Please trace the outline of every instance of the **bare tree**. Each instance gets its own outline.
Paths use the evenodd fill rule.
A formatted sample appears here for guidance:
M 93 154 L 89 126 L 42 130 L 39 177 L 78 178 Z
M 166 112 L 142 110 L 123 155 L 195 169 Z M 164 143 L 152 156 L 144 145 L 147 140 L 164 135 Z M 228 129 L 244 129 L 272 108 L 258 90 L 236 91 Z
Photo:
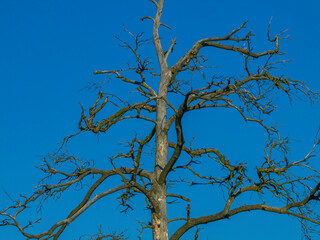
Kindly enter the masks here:
M 138 239 L 142 239 L 142 230 L 152 229 L 153 240 L 179 240 L 189 229 L 195 229 L 194 239 L 198 239 L 201 225 L 225 219 L 244 212 L 260 210 L 267 212 L 289 215 L 300 219 L 307 236 L 309 228 L 320 224 L 319 216 L 314 212 L 311 204 L 319 201 L 320 173 L 309 164 L 319 140 L 316 138 L 313 145 L 303 158 L 293 161 L 288 158 L 288 138 L 282 138 L 276 126 L 270 126 L 263 120 L 266 115 L 270 115 L 276 107 L 274 100 L 274 94 L 285 94 L 292 101 L 297 95 L 307 97 L 312 102 L 318 101 L 319 93 L 311 91 L 303 82 L 276 75 L 272 71 L 276 65 L 287 61 L 273 59 L 283 54 L 280 50 L 280 40 L 286 38 L 283 31 L 271 38 L 270 23 L 267 31 L 268 41 L 274 44 L 273 49 L 256 53 L 251 46 L 252 32 L 245 32 L 246 22 L 223 37 L 211 37 L 199 40 L 175 63 L 169 67 L 168 59 L 176 43 L 175 38 L 165 51 L 159 35 L 159 27 L 169 27 L 160 21 L 165 0 L 149 0 L 154 6 L 157 12 L 153 18 L 148 16 L 141 19 L 153 22 L 153 34 L 152 38 L 159 66 L 152 69 L 150 58 L 141 56 L 141 48 L 150 41 L 143 38 L 143 34 L 133 34 L 125 29 L 133 40 L 132 44 L 117 37 L 122 47 L 126 48 L 134 55 L 136 62 L 122 69 L 94 71 L 94 74 L 106 74 L 107 79 L 116 79 L 130 85 L 139 93 L 141 101 L 129 102 L 113 95 L 103 92 L 103 84 L 92 85 L 99 89 L 97 100 L 87 110 L 83 105 L 77 133 L 65 137 L 62 146 L 57 153 L 45 157 L 40 168 L 45 175 L 31 196 L 23 196 L 1 212 L 3 226 L 11 225 L 16 227 L 26 239 L 59 239 L 67 226 L 99 200 L 114 193 L 120 193 L 119 200 L 125 211 L 131 208 L 132 195 L 144 195 L 146 207 L 150 210 L 150 223 L 142 223 Z M 258 161 L 249 170 L 250 163 L 229 160 L 226 155 L 216 148 L 194 148 L 185 145 L 182 120 L 184 116 L 198 110 L 216 108 L 237 111 L 245 121 L 259 125 L 267 134 L 264 159 Z M 90 162 L 80 159 L 64 150 L 69 140 L 85 132 L 104 133 L 122 121 L 130 122 L 133 118 L 147 122 L 146 127 L 149 132 L 143 139 L 137 136 L 127 142 L 128 151 L 110 157 L 110 169 L 100 169 L 93 167 Z M 20 224 L 19 217 L 31 204 L 61 195 L 67 189 L 75 185 L 81 184 L 89 178 L 93 180 L 84 197 L 64 219 L 55 223 L 47 230 L 37 234 L 30 234 L 27 229 L 39 220 L 31 222 L 24 226 Z M 208 212 L 203 216 L 193 216 L 190 190 L 183 195 L 168 191 L 168 186 L 174 184 L 183 184 L 187 187 L 193 187 L 199 184 L 215 186 L 225 192 L 225 205 L 219 212 Z M 215 75 L 213 70 L 206 65 L 207 58 L 204 51 L 214 47 L 243 56 L 244 70 L 242 75 L 229 77 Z M 168 198 L 180 199 L 186 208 L 186 214 L 169 220 L 167 215 Z M 204 174 L 198 167 L 200 156 L 212 161 L 203 164 L 213 165 L 215 170 L 211 175 Z M 178 80 L 186 72 L 202 75 L 204 79 L 193 86 L 191 82 Z M 115 234 L 103 234 L 100 229 L 97 235 L 86 237 L 90 239 L 125 239 L 125 233 Z M 249 193 L 259 196 L 254 204 L 236 202 L 238 197 Z M 97 194 L 96 189 L 107 181 L 120 182 L 114 187 Z M 143 167 L 149 153 L 155 161 L 151 171 Z M 267 205 L 265 197 L 281 201 L 282 206 Z M 175 231 L 169 232 L 169 224 L 177 221 L 181 224 Z M 148 151 L 147 146 L 155 146 L 155 151 Z M 112 113 L 104 109 L 114 109 L 119 108 Z M 169 131 L 175 132 L 175 136 L 170 136 Z M 188 161 L 181 158 L 188 155 Z M 49 178 L 54 179 L 54 183 L 49 182 Z M 124 163 L 121 159 L 129 160 Z

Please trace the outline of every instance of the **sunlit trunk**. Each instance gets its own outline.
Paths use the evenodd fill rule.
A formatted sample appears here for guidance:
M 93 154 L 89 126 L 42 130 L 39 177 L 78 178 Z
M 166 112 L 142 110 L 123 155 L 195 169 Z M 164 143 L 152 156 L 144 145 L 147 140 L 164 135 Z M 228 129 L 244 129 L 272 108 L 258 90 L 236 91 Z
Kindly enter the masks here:
M 155 185 L 153 193 L 152 191 L 154 198 L 158 200 L 157 201 L 159 205 L 159 212 L 153 212 L 152 215 L 152 223 L 153 239 L 156 240 L 168 240 L 168 223 L 167 214 L 166 193 L 166 187 L 165 185 L 161 186 L 159 185 Z
M 155 173 L 154 171 L 156 181 L 152 185 L 151 192 L 154 198 L 158 204 L 158 212 L 153 211 L 152 216 L 153 238 L 155 240 L 168 240 L 168 231 L 167 208 L 166 198 L 167 194 L 166 183 L 160 183 L 158 182 L 160 174 L 167 163 L 168 155 L 168 137 L 166 129 L 167 117 L 167 106 L 165 100 L 167 93 L 167 89 L 168 75 L 164 73 L 161 78 L 158 94 L 157 106 L 156 119 L 157 124 L 156 127 L 156 138 Z

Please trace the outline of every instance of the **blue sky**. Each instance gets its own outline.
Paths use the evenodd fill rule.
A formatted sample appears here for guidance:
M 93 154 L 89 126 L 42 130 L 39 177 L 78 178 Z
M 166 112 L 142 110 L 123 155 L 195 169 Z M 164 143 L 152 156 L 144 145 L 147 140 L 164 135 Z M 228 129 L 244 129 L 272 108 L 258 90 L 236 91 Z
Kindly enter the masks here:
M 0 167 L 3 171 L 0 175 L 0 209 L 10 203 L 4 192 L 6 190 L 13 198 L 17 198 L 19 193 L 31 193 L 41 176 L 41 172 L 33 166 L 41 164 L 41 156 L 56 150 L 63 137 L 76 131 L 80 113 L 79 101 L 88 106 L 95 100 L 95 92 L 81 90 L 91 82 L 100 82 L 104 76 L 93 76 L 93 71 L 124 67 L 132 58 L 127 51 L 119 47 L 112 35 L 126 36 L 121 29 L 124 24 L 133 33 L 144 32 L 146 37 L 151 37 L 152 24 L 147 20 L 141 23 L 140 18 L 149 15 L 154 16 L 154 6 L 146 0 L 91 1 L 79 0 L 29 0 L 0 0 L 0 39 L 1 47 L 0 62 L 1 78 L 0 99 L 1 119 L 0 150 L 1 154 Z M 266 40 L 266 30 L 272 16 L 272 34 L 287 29 L 292 40 L 282 40 L 281 49 L 287 53 L 284 59 L 295 59 L 281 70 L 289 77 L 303 81 L 314 90 L 320 91 L 320 80 L 318 75 L 320 50 L 319 44 L 320 30 L 320 2 L 316 0 L 299 1 L 295 0 L 271 0 L 217 1 L 213 0 L 185 1 L 173 1 L 168 0 L 165 4 L 162 21 L 173 29 L 161 29 L 160 34 L 164 44 L 168 44 L 171 38 L 177 37 L 177 44 L 169 61 L 172 65 L 198 39 L 214 36 L 224 36 L 248 19 L 247 30 L 253 30 L 256 36 L 253 40 L 255 49 L 260 50 L 270 47 Z M 239 116 L 233 113 L 203 111 L 184 119 L 186 139 L 196 135 L 196 144 L 210 147 L 211 142 L 221 145 L 230 157 L 255 161 L 263 152 L 264 138 L 263 131 L 252 124 L 244 124 Z M 232 219 L 204 226 L 199 239 L 271 239 L 300 239 L 300 226 L 297 220 L 283 216 L 259 213 L 251 213 L 237 216 Z M 320 124 L 320 105 L 312 105 L 305 99 L 297 100 L 292 104 L 285 98 L 279 97 L 277 110 L 269 121 L 281 125 L 281 133 L 295 139 L 292 145 L 292 157 L 302 157 L 311 147 L 315 133 Z M 100 223 L 105 231 L 121 231 L 128 228 L 127 234 L 132 240 L 137 233 L 134 229 L 137 225 L 134 220 L 149 214 L 139 203 L 144 200 L 138 197 L 136 211 L 122 216 L 115 200 L 104 200 L 74 222 L 61 239 L 75 239 L 86 233 L 94 233 Z M 87 159 L 95 159 L 98 166 L 104 166 L 106 157 L 118 152 L 118 143 L 127 140 L 136 133 L 132 130 L 140 127 L 139 123 L 134 122 L 132 127 L 128 126 L 112 129 L 110 133 L 99 136 L 99 143 L 96 136 L 88 134 L 75 139 L 70 146 L 72 151 Z M 38 225 L 29 230 L 35 232 L 43 230 L 56 220 L 61 220 L 76 202 L 76 196 L 81 196 L 81 192 L 71 192 L 58 201 L 49 201 L 43 211 L 44 225 Z M 236 68 L 229 58 L 238 56 L 208 49 L 205 54 L 218 66 L 217 71 L 233 74 Z M 219 209 L 221 202 L 221 195 L 212 190 L 211 194 L 201 197 L 211 210 Z M 0 228 L 0 239 L 24 239 L 12 228 Z M 128 88 L 114 81 L 104 91 L 127 95 Z M 183 213 L 183 205 L 170 207 L 169 217 Z M 195 217 L 205 212 L 201 205 L 192 209 Z M 142 54 L 154 56 L 154 52 L 150 44 Z M 194 195 L 203 194 L 203 188 L 192 189 Z M 320 163 L 314 165 L 320 169 Z M 30 216 L 36 216 L 30 211 Z M 132 221 L 133 227 L 129 227 Z

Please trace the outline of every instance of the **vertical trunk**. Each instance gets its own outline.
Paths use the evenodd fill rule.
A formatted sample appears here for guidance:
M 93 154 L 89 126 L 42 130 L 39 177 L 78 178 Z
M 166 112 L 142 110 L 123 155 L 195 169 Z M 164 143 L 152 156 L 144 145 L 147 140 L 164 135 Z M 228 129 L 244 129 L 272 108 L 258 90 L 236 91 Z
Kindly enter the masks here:
M 167 117 L 167 106 L 165 100 L 163 99 L 167 97 L 167 85 L 169 78 L 168 69 L 166 69 L 161 71 L 161 77 L 159 89 L 158 94 L 157 106 L 156 119 L 157 124 L 156 127 L 156 149 L 155 170 L 154 172 L 155 176 L 155 180 L 152 186 L 151 191 L 154 198 L 158 202 L 159 206 L 159 212 L 153 212 L 152 215 L 153 237 L 154 240 L 168 240 L 168 230 L 167 207 L 166 198 L 167 194 L 166 183 L 160 183 L 158 182 L 160 174 L 167 163 L 168 155 L 168 137 L 166 129 Z
M 162 185 L 155 184 L 152 188 L 153 188 L 152 194 L 153 196 L 157 201 L 159 205 L 159 212 L 152 212 L 152 218 L 151 223 L 152 221 L 153 240 L 168 240 L 168 223 L 167 214 L 166 193 L 166 187 L 164 184 Z
M 158 210 L 152 212 L 152 218 L 153 240 L 168 240 L 168 230 L 167 207 L 166 200 L 167 190 L 165 181 L 159 184 L 159 177 L 163 169 L 167 163 L 168 155 L 168 138 L 166 129 L 167 117 L 167 106 L 165 100 L 167 96 L 168 84 L 170 80 L 170 76 L 168 66 L 165 58 L 164 57 L 162 48 L 158 32 L 164 1 L 165 0 L 159 0 L 156 4 L 157 8 L 157 12 L 154 19 L 153 38 L 158 59 L 161 71 L 160 84 L 159 84 L 156 115 L 156 149 L 154 177 L 155 177 L 151 188 L 151 194 L 158 204 Z

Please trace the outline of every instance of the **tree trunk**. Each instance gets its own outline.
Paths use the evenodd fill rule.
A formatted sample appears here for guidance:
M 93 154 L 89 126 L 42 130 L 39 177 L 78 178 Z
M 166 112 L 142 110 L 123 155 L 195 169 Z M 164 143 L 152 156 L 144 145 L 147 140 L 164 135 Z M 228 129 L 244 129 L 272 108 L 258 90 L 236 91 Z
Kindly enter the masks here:
M 156 117 L 156 150 L 155 169 L 154 173 L 155 175 L 155 179 L 152 185 L 151 189 L 151 193 L 155 200 L 157 201 L 158 205 L 159 212 L 152 211 L 152 217 L 153 239 L 156 240 L 168 240 L 168 230 L 167 207 L 166 199 L 167 195 L 166 182 L 161 183 L 159 180 L 160 175 L 163 169 L 167 163 L 168 155 L 168 137 L 166 128 L 167 118 L 167 106 L 165 100 L 167 96 L 167 87 L 170 77 L 168 69 L 166 69 L 161 71 L 161 77 L 158 94 Z
M 166 194 L 166 185 L 164 184 L 160 185 L 156 183 L 155 183 L 152 188 L 153 188 L 152 193 L 153 197 L 157 200 L 159 207 L 159 212 L 152 211 L 152 221 L 153 239 L 156 240 L 168 240 L 168 222 L 167 215 Z

